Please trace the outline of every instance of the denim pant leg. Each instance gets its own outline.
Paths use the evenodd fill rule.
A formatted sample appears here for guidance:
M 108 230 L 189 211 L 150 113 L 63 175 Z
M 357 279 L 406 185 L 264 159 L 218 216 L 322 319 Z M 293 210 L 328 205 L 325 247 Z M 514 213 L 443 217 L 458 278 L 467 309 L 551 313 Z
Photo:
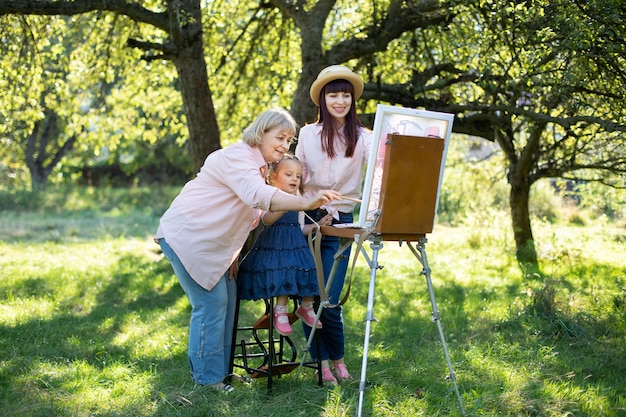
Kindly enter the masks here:
M 195 282 L 183 266 L 178 257 L 164 239 L 160 239 L 160 244 L 164 254 L 172 265 L 180 284 L 188 298 L 192 308 L 190 322 L 188 348 L 188 357 L 191 370 L 191 378 L 195 383 L 203 385 L 222 382 L 229 370 L 236 297 L 236 285 L 234 280 L 228 280 L 228 270 L 212 290 L 206 290 Z
M 324 308 L 320 317 L 323 327 L 315 331 L 315 336 L 310 348 L 311 360 L 336 360 L 344 358 L 344 347 L 345 343 L 343 319 L 341 305 L 334 308 Z M 339 303 L 348 267 L 351 246 L 344 251 L 339 259 L 331 287 L 328 294 L 331 304 Z M 324 236 L 321 245 L 321 254 L 324 272 L 325 283 L 328 282 L 336 253 L 339 247 L 339 238 L 332 236 Z M 354 220 L 352 214 L 340 214 L 341 223 L 350 223 Z M 303 329 L 307 340 L 311 332 L 310 327 L 303 325 Z M 311 216 L 317 221 L 315 217 Z
M 237 284 L 236 279 L 228 279 L 228 272 L 228 270 L 223 278 L 226 282 L 228 301 L 225 324 L 224 341 L 224 375 L 229 375 L 231 370 L 230 365 L 232 361 L 233 335 L 234 335 L 235 319 L 237 300 Z

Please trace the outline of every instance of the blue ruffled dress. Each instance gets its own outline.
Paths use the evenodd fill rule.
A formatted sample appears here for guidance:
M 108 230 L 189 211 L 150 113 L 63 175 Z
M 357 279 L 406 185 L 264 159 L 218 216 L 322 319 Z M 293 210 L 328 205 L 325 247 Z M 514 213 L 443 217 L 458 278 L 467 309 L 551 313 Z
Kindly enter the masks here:
M 278 221 L 262 230 L 252 248 L 240 264 L 237 280 L 239 298 L 246 300 L 258 300 L 283 295 L 294 295 L 306 297 L 311 297 L 319 294 L 315 264 L 305 236 L 303 234 L 298 221 L 298 212 L 291 211 L 285 213 Z

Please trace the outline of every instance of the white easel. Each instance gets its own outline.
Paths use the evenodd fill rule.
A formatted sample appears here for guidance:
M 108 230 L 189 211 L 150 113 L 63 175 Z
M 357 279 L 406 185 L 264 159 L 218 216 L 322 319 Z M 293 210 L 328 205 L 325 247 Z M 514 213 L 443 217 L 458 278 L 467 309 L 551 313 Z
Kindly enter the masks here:
M 463 416 L 465 412 L 442 328 L 425 249 L 426 235 L 432 232 L 440 184 L 445 143 L 441 138 L 421 137 L 391 134 L 387 138 L 378 205 L 379 209 L 375 215 L 376 220 L 366 228 L 327 226 L 320 227 L 322 235 L 335 236 L 340 237 L 340 247 L 335 259 L 355 241 L 358 245 L 355 257 L 362 253 L 366 259 L 370 270 L 363 355 L 359 390 L 358 417 L 362 415 L 363 403 L 366 386 L 366 379 L 371 322 L 375 320 L 373 311 L 377 269 L 379 269 L 378 256 L 384 241 L 398 241 L 401 245 L 404 241 L 422 266 L 421 275 L 425 276 L 432 308 L 432 320 L 437 324 L 438 330 L 449 372 Z M 372 253 L 370 258 L 363 246 L 369 240 Z M 313 330 L 307 342 L 307 352 L 311 344 L 315 331 Z M 332 271 L 325 288 L 329 288 L 333 278 Z M 317 313 L 318 320 L 324 307 L 322 302 Z

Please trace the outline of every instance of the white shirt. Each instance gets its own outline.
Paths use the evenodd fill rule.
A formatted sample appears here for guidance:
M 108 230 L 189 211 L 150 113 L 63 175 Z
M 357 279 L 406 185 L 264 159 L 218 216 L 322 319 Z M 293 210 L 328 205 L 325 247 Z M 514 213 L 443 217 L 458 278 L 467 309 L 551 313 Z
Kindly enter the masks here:
M 331 189 L 339 192 L 345 196 L 360 199 L 361 191 L 361 185 L 365 166 L 369 158 L 373 139 L 373 133 L 365 128 L 359 128 L 359 138 L 356 145 L 353 157 L 345 157 L 345 144 L 339 140 L 334 143 L 336 156 L 331 160 L 322 148 L 321 132 L 323 124 L 317 123 L 304 126 L 300 130 L 295 155 L 303 163 L 303 174 L 302 181 L 305 197 L 310 197 L 316 194 L 320 189 Z M 356 202 L 344 200 L 336 204 L 332 207 L 343 213 L 351 213 L 354 209 Z

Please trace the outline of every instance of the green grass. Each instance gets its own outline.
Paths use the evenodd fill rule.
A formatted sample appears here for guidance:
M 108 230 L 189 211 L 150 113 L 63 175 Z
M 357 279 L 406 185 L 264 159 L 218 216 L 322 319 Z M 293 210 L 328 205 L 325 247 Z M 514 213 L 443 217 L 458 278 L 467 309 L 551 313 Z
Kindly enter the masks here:
M 236 392 L 228 396 L 192 386 L 186 353 L 189 305 L 169 265 L 151 239 L 159 217 L 177 190 L 171 189 L 96 190 L 76 189 L 32 197 L 1 195 L 0 231 L 0 416 L 354 416 L 357 408 L 370 271 L 362 255 L 357 262 L 351 294 L 344 311 L 347 332 L 346 361 L 356 380 L 336 387 L 317 387 L 308 368 L 298 379 L 295 372 L 274 379 L 274 392 L 268 396 L 265 379 L 254 380 L 251 384 L 236 383 Z M 523 276 L 515 262 L 513 244 L 506 215 L 494 219 L 489 227 L 437 225 L 426 246 L 442 324 L 467 416 L 626 416 L 626 232 L 622 224 L 584 222 L 586 226 L 532 221 L 545 278 Z M 405 245 L 386 241 L 379 257 L 374 315 L 369 349 L 363 416 L 461 416 L 461 412 L 454 392 L 436 326 L 431 319 L 431 305 L 421 266 Z M 241 321 L 251 324 L 259 313 L 259 303 L 243 302 Z M 298 347 L 305 345 L 299 326 L 295 326 Z

